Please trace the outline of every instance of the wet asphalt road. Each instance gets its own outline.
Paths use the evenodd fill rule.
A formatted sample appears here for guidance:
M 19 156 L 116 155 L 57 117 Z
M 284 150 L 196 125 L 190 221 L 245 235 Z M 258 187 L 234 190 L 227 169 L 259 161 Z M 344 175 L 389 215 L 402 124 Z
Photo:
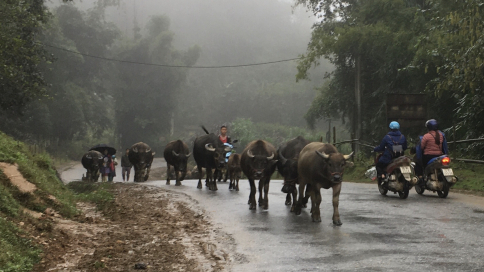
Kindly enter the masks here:
M 233 271 L 426 271 L 484 271 L 484 207 L 479 197 L 469 197 L 479 200 L 472 204 L 460 201 L 468 197 L 450 192 L 447 199 L 438 198 L 436 194 L 425 192 L 423 196 L 417 195 L 413 188 L 407 200 L 402 200 L 392 193 L 385 197 L 380 195 L 376 184 L 366 184 L 344 183 L 340 197 L 340 213 L 343 226 L 337 227 L 332 225 L 332 205 L 331 190 L 322 190 L 321 223 L 312 223 L 309 209 L 303 209 L 302 214 L 297 216 L 290 212 L 290 206 L 284 206 L 285 194 L 281 193 L 282 184 L 280 180 L 272 180 L 269 195 L 269 210 L 258 209 L 252 212 L 247 204 L 250 188 L 247 180 L 240 180 L 240 192 L 228 191 L 228 183 L 219 183 L 217 192 L 196 188 L 197 180 L 185 180 L 180 187 L 165 185 L 165 181 L 153 181 L 142 183 L 185 193 L 200 203 L 216 225 L 232 236 L 236 244 L 236 252 L 232 252 L 233 264 L 228 270 Z

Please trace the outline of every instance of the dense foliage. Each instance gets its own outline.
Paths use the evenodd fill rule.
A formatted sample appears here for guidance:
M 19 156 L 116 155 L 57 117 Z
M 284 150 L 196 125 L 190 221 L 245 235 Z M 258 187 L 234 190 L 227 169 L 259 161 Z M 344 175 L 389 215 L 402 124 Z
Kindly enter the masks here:
M 433 1 L 419 0 L 411 0 L 334 1 L 298 0 L 297 4 L 304 5 L 322 19 L 315 24 L 311 40 L 299 66 L 298 79 L 306 79 L 310 66 L 317 65 L 321 58 L 327 58 L 337 67 L 330 77 L 330 82 L 323 86 L 306 115 L 309 125 L 320 118 L 338 115 L 349 118 L 351 126 L 355 124 L 355 63 L 359 58 L 361 67 L 362 105 L 362 138 L 366 140 L 374 139 L 386 132 L 385 95 L 391 93 L 426 93 L 428 97 L 428 116 L 439 120 L 442 129 L 448 129 L 448 136 L 453 133 L 453 125 L 457 132 L 456 138 L 476 138 L 484 135 L 482 116 L 483 57 L 482 53 L 483 31 L 483 7 L 481 1 L 469 0 L 464 1 L 446 0 Z M 470 146 L 469 150 L 475 150 L 475 146 Z

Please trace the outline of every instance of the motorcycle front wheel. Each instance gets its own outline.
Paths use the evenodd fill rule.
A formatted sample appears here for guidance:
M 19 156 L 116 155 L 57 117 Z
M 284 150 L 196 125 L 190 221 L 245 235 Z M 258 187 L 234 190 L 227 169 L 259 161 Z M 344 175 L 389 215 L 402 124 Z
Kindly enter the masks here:
M 415 185 L 415 191 L 420 195 L 422 195 L 424 192 L 426 190 L 419 185 Z
M 386 195 L 388 191 L 388 189 L 386 189 L 383 185 L 382 187 L 381 182 L 382 181 L 378 180 L 378 187 L 379 191 L 381 194 L 382 195 Z

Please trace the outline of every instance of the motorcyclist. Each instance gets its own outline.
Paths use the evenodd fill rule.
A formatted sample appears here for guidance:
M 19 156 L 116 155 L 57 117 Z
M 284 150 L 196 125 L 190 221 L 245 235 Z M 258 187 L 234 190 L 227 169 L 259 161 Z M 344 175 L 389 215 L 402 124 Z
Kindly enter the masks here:
M 402 156 L 404 152 L 407 148 L 407 141 L 404 135 L 399 131 L 400 127 L 399 122 L 393 121 L 388 125 L 391 131 L 386 134 L 383 138 L 379 146 L 374 148 L 374 152 L 385 152 L 380 157 L 376 164 L 377 174 L 380 179 L 386 182 L 387 178 L 387 174 L 385 170 L 392 160 L 397 157 Z
M 420 178 L 423 174 L 423 170 L 430 160 L 434 158 L 448 153 L 448 148 L 446 139 L 445 134 L 438 129 L 438 124 L 435 119 L 431 119 L 426 121 L 425 126 L 429 131 L 420 139 L 420 144 L 416 148 L 417 158 L 421 160 L 421 164 L 417 162 L 415 169 L 416 173 Z

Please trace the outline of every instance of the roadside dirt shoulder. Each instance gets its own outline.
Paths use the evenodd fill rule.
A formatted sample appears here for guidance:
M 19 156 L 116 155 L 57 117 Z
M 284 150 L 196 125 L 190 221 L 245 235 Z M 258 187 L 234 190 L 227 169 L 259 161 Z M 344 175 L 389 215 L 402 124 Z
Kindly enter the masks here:
M 225 271 L 230 264 L 230 237 L 213 226 L 204 213 L 193 200 L 184 194 L 153 187 L 142 186 L 131 184 L 116 184 L 115 189 L 116 203 L 100 213 L 91 204 L 79 203 L 78 207 L 84 214 L 79 221 L 74 221 L 57 218 L 51 218 L 55 222 L 52 230 L 43 236 L 44 252 L 42 261 L 32 271 L 92 271 L 98 269 L 105 271 L 151 271 Z

